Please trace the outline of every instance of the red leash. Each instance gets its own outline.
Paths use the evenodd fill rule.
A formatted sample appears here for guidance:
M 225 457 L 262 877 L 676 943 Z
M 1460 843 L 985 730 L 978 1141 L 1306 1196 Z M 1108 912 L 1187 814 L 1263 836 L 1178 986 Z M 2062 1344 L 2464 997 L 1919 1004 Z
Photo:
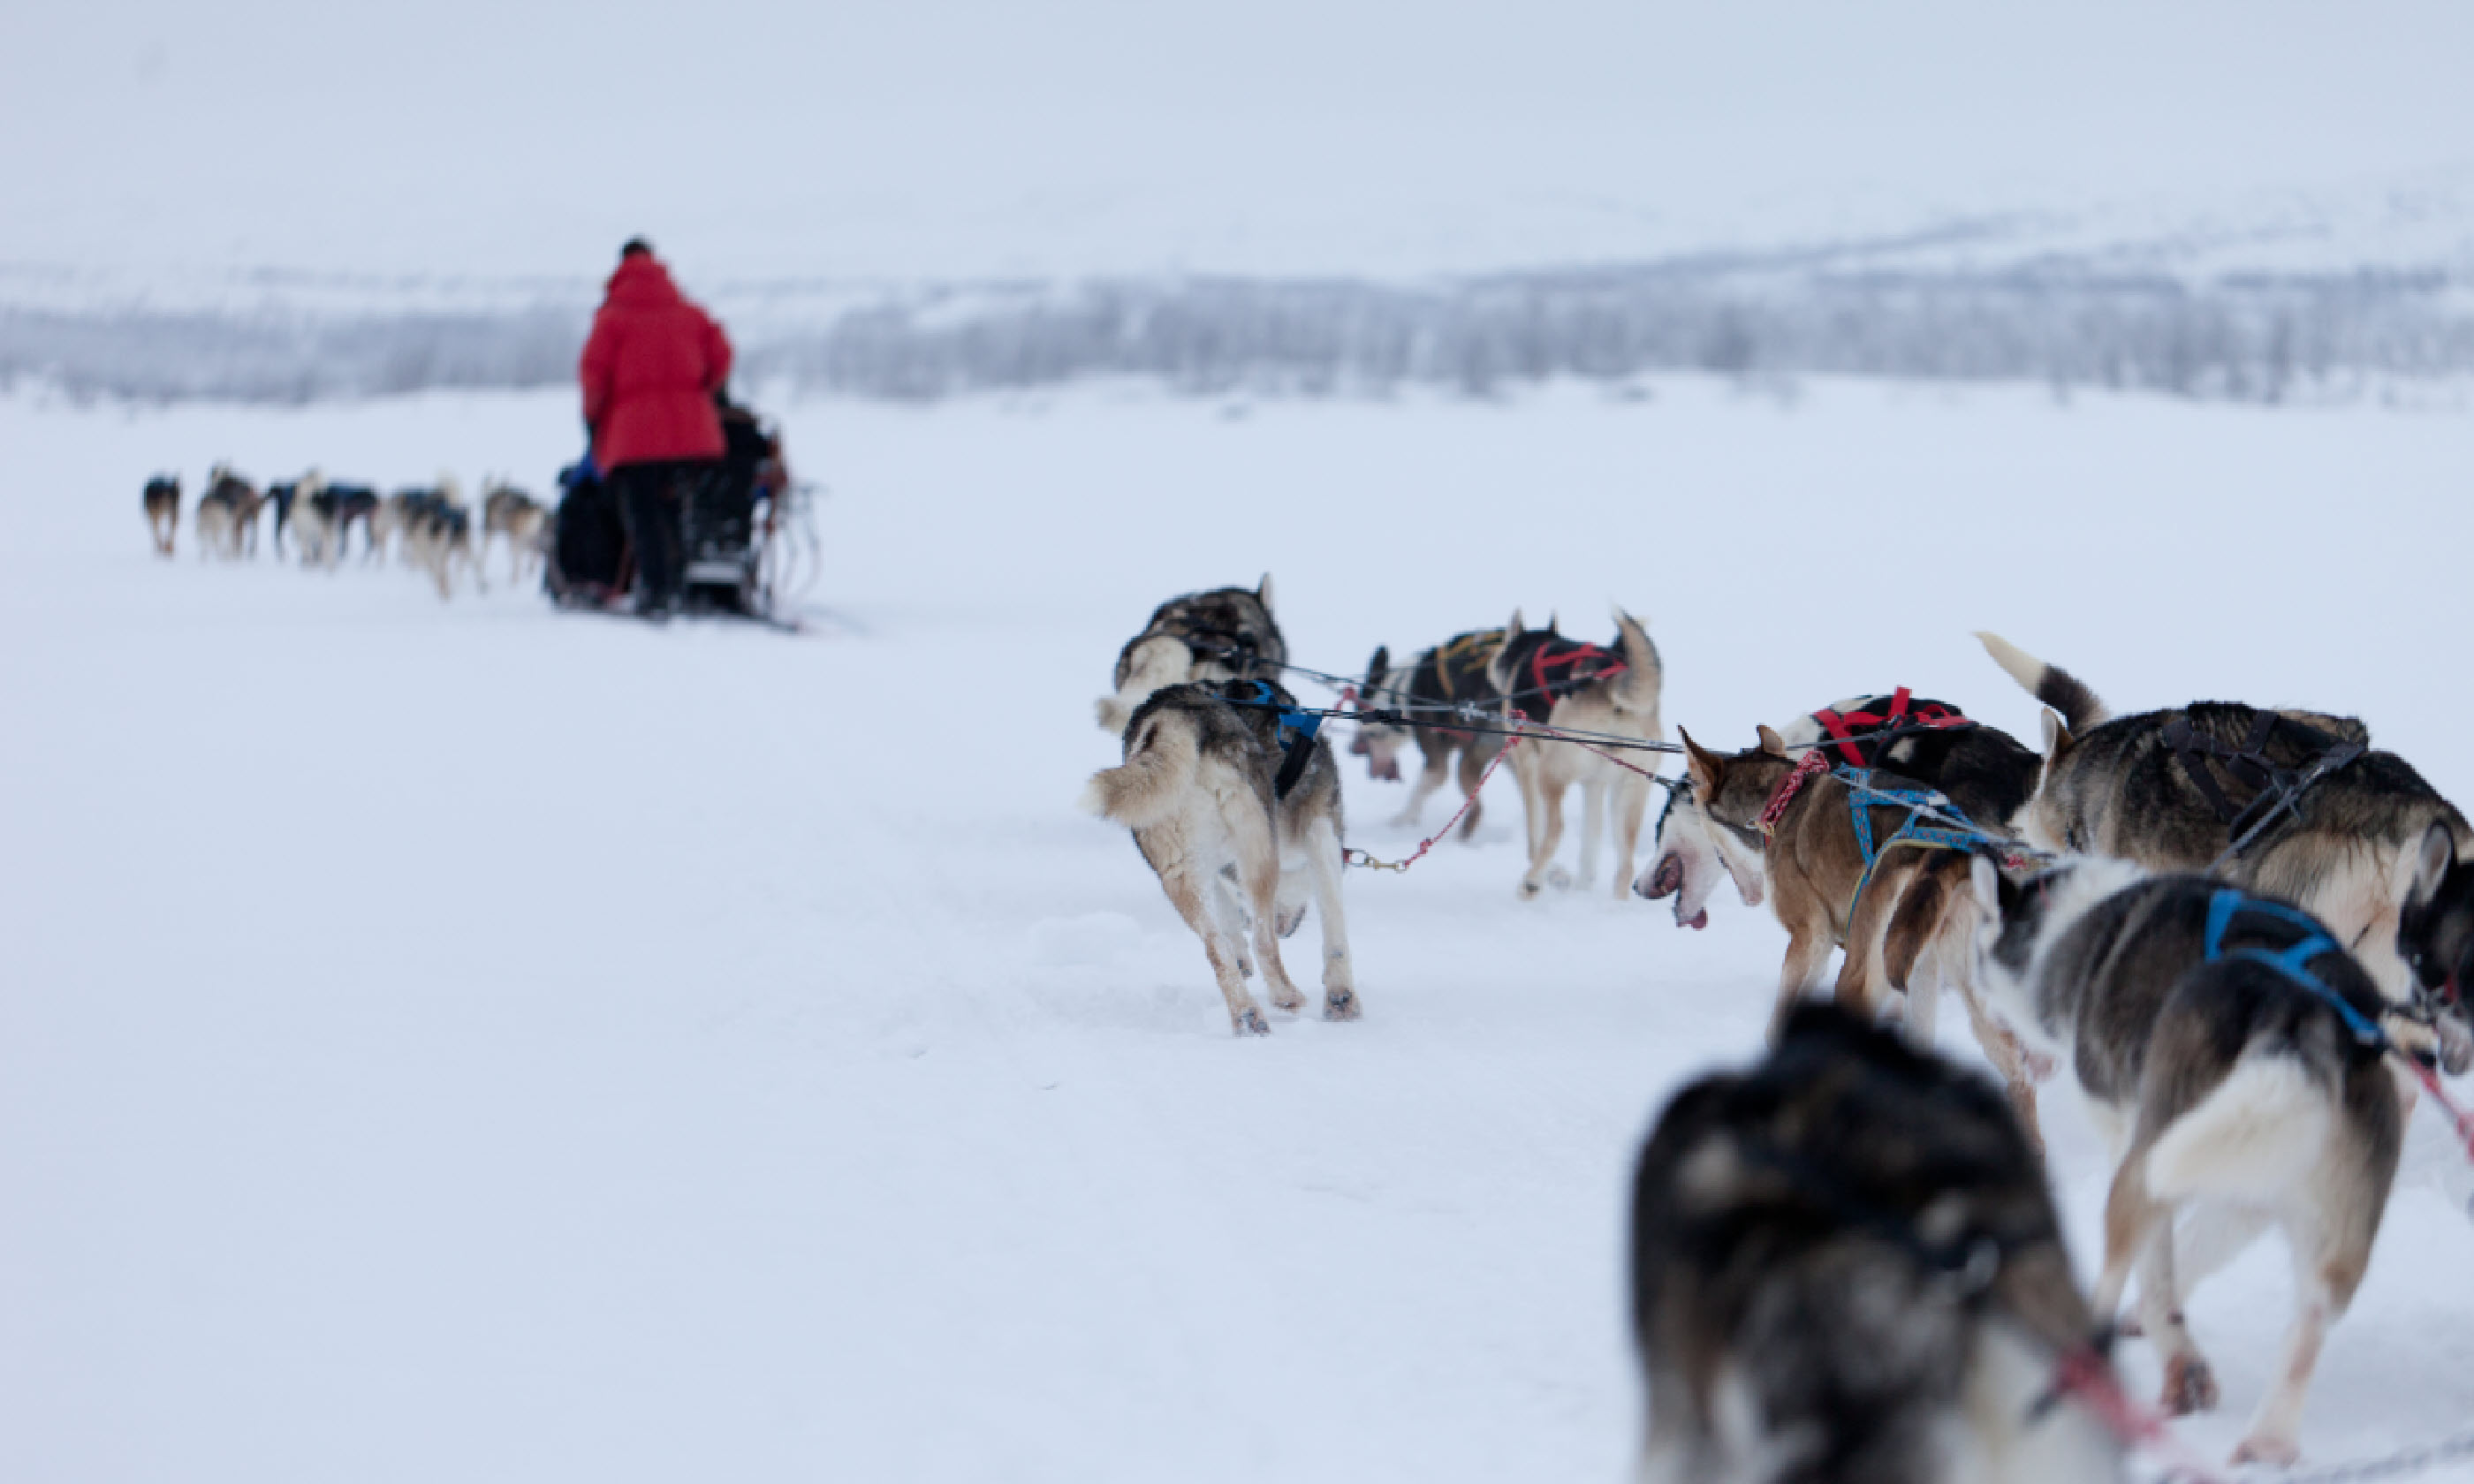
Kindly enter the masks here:
M 1757 827 L 1765 837 L 1773 833 L 1775 827 L 1807 782 L 1831 766 L 1825 749 L 1814 747 L 1807 751 L 1796 767 L 1780 781 L 1757 820 Z
M 1494 771 L 1523 738 L 1516 736 L 1507 741 L 1483 773 L 1476 788 L 1471 790 L 1442 829 L 1419 843 L 1409 856 L 1396 863 L 1381 861 L 1365 850 L 1354 848 L 1343 848 L 1344 864 L 1403 873 L 1424 855 L 1439 841 L 1448 835 L 1474 803 Z
M 2450 1123 L 2457 1137 L 2463 1146 L 2469 1160 L 2474 1161 L 2474 1113 L 2457 1105 L 2447 1093 L 2437 1072 L 2413 1057 L 2404 1055 L 2403 1060 L 2413 1068 L 2419 1082 Z

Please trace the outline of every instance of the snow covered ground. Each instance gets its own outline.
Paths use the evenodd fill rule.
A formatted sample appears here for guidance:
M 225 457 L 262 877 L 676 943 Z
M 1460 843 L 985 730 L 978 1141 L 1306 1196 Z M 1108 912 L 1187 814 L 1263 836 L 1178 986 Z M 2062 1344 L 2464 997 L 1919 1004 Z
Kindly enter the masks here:
M 2284 410 L 1820 383 L 1790 396 L 1677 379 L 1632 402 L 1571 390 L 1516 401 L 1218 405 L 1106 392 L 926 410 L 815 402 L 782 409 L 802 471 L 832 485 L 813 636 L 554 616 L 530 589 L 440 602 L 406 572 L 216 565 L 149 555 L 135 498 L 145 474 L 230 458 L 263 478 L 310 465 L 382 483 L 511 468 L 540 486 L 577 443 L 567 396 L 432 397 L 301 411 L 80 407 L 24 392 L 0 401 L 0 1476 L 13 1481 L 1618 1478 L 1640 1420 L 1620 1309 L 1623 1196 L 1637 1137 L 1681 1079 L 1756 1048 L 1783 940 L 1767 918 L 1722 900 L 1704 934 L 1605 893 L 1516 902 L 1517 800 L 1498 779 L 1479 844 L 1347 884 L 1367 1018 L 1233 1041 L 1201 956 L 1122 834 L 1071 810 L 1081 778 L 1117 751 L 1089 719 L 1117 645 L 1162 595 L 1272 572 L 1295 654 L 1334 670 L 1525 610 L 1598 636 L 1611 599 L 1647 617 L 1667 659 L 1666 717 L 1714 744 L 1847 692 L 1905 682 L 2032 737 L 2033 709 L 1967 637 L 1989 627 L 2076 671 L 2124 709 L 2216 695 L 2356 710 L 2454 798 L 2474 799 L 2460 659 L 2474 423 L 2460 413 Z M 2303 1440 L 2319 1463 L 2438 1435 L 2474 1416 L 2474 1233 L 2439 1189 L 2454 1154 L 2423 1113 L 2367 1284 L 2328 1346 Z M 2289 1291 L 2272 1243 L 2200 1291 L 2192 1315 L 2228 1400 L 2184 1435 L 2221 1458 L 2265 1386 Z M 2080 1262 L 2093 1258 L 2103 1172 L 2084 1114 L 2050 1090 L 2045 1118 Z M 1352 763 L 1353 841 L 1393 855 L 1416 838 Z

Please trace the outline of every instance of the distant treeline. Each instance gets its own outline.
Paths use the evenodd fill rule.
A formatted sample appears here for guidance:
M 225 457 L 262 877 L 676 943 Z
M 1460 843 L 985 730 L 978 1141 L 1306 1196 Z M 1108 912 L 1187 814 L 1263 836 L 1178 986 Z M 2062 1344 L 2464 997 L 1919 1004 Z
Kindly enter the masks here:
M 2173 278 L 2070 274 L 1807 275 L 1745 271 L 1740 264 L 1516 273 L 1414 287 L 1352 280 L 1196 278 L 955 287 L 854 306 L 806 327 L 767 327 L 762 311 L 716 301 L 740 344 L 744 371 L 760 380 L 857 396 L 918 400 L 1101 378 L 1142 378 L 1194 395 L 1378 395 L 1423 387 L 1483 396 L 1564 377 L 1616 384 L 1645 372 L 1701 371 L 1746 377 L 1825 373 L 1953 380 L 2020 380 L 2256 401 L 2343 395 L 2368 381 L 2474 372 L 2474 297 L 2441 272 L 2227 277 L 2197 287 Z M 498 313 L 317 315 L 0 310 L 0 378 L 38 378 L 76 394 L 292 401 L 451 388 L 545 386 L 570 378 L 589 311 L 577 306 Z

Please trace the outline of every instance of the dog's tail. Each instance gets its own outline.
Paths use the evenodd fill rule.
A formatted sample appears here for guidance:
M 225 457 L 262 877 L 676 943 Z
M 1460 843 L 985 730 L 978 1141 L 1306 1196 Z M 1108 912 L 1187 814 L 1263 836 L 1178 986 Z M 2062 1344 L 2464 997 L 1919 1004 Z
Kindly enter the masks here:
M 1627 710 L 1656 712 L 1662 688 L 1662 659 L 1640 621 L 1617 607 L 1614 611 L 1619 642 L 1627 669 L 1619 683 L 1619 694 Z
M 1138 830 L 1166 819 L 1194 777 L 1200 761 L 1199 739 L 1193 718 L 1176 709 L 1164 707 L 1148 717 L 1142 730 L 1128 741 L 1124 764 L 1101 771 L 1092 776 L 1079 800 L 1085 811 Z
M 2148 1152 L 2146 1175 L 2150 1191 L 2160 1199 L 2174 1200 L 2202 1196 L 2249 1204 L 2271 1204 L 2280 1200 L 2301 1175 L 2317 1165 L 2333 1131 L 2334 1113 L 2325 1090 L 2292 1047 L 2252 1044 L 2237 1060 L 2225 1079 L 2164 1130 Z
M 2010 676 L 2040 702 L 2059 712 L 2071 732 L 2079 734 L 2110 718 L 2110 709 L 2088 686 L 2068 672 L 2032 657 L 1995 634 L 1978 631 L 1976 635 L 1993 659 Z
M 1096 706 L 1097 721 L 1103 730 L 1122 735 L 1135 709 L 1154 691 L 1189 679 L 1193 666 L 1191 651 L 1181 637 L 1156 635 L 1139 640 L 1130 646 L 1119 665 L 1123 678 L 1115 694 L 1100 699 Z

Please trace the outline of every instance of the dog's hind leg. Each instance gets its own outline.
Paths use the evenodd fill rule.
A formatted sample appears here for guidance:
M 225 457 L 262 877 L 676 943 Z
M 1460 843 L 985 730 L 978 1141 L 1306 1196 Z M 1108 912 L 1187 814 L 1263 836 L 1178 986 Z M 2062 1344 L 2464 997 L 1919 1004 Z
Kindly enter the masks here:
M 2212 1371 L 2192 1342 L 2182 1317 L 2172 1260 L 2172 1202 L 2160 1199 L 2150 1188 L 2148 1156 L 2153 1138 L 2140 1137 L 2115 1173 L 2105 1209 L 2105 1260 L 2091 1301 L 2099 1323 L 2111 1322 L 2120 1314 L 2123 1293 L 2134 1270 L 2140 1275 L 2143 1328 L 2164 1352 L 2165 1375 L 2159 1405 L 2175 1416 L 2215 1408 L 2220 1395 Z
M 2290 1211 L 2284 1221 L 2293 1262 L 2296 1311 L 2287 1332 L 2275 1378 L 2233 1457 L 2235 1464 L 2261 1463 L 2286 1468 L 2297 1461 L 2299 1416 L 2330 1322 L 2342 1309 L 2345 1300 L 2332 1290 L 2344 1278 L 2322 1225 L 2310 1215 Z M 2344 1285 L 2347 1298 L 2361 1272 L 2357 1265 Z
M 1230 870 L 1214 874 L 1206 898 L 1214 919 L 1235 957 L 1241 976 L 1251 976 L 1255 971 L 1249 944 L 1251 928 L 1238 896 L 1240 888 Z
M 1202 943 L 1216 981 L 1222 991 L 1235 1034 L 1269 1034 L 1270 1024 L 1247 987 L 1241 967 L 1243 946 L 1232 938 L 1224 937 L 1213 907 L 1207 902 L 1205 894 L 1218 889 L 1190 870 L 1162 872 L 1161 882 L 1176 911 Z
M 1799 1002 L 1812 994 L 1821 983 L 1835 940 L 1825 909 L 1814 898 L 1807 898 L 1809 904 L 1797 922 L 1787 925 L 1790 940 L 1783 964 L 1776 1006 L 1767 1033 L 1770 1044 L 1777 1045 L 1788 1016 Z M 1800 891 L 1791 896 L 1786 883 L 1781 882 L 1782 892 L 1773 898 L 1775 907 L 1783 910 L 1787 902 L 1805 895 Z
M 1302 1008 L 1305 999 L 1286 971 L 1279 948 L 1280 859 L 1273 823 L 1250 797 L 1223 803 L 1222 815 L 1234 847 L 1238 878 L 1246 905 L 1252 919 L 1254 956 L 1273 1006 L 1286 1012 Z
M 1306 831 L 1306 855 L 1318 915 L 1323 957 L 1322 983 L 1324 993 L 1323 1017 L 1328 1020 L 1355 1019 L 1361 1012 L 1354 985 L 1342 896 L 1343 849 L 1330 818 L 1317 817 Z

